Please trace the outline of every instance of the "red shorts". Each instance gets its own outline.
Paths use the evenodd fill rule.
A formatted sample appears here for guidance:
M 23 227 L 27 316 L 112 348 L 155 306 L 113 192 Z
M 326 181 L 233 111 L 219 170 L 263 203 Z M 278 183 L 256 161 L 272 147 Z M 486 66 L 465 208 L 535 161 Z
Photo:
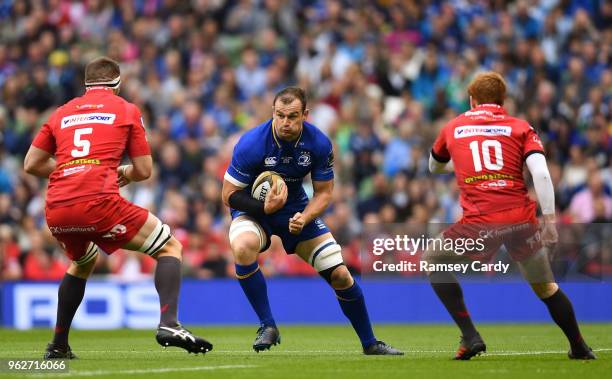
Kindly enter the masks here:
M 137 234 L 148 218 L 148 210 L 132 204 L 119 195 L 111 195 L 92 200 L 61 207 L 46 208 L 46 217 L 47 223 L 54 237 L 61 242 L 71 260 L 75 261 L 82 257 L 85 253 L 90 241 L 94 243 L 106 253 L 110 254 L 122 247 Z
M 541 245 L 538 221 L 536 217 L 536 203 L 527 206 L 484 215 L 465 216 L 457 223 L 449 227 L 443 234 L 444 238 L 456 239 L 461 238 L 480 239 L 479 248 L 474 248 L 466 252 L 465 256 L 474 260 L 489 261 L 496 253 L 503 244 L 514 261 L 521 261 L 531 256 L 541 249 Z

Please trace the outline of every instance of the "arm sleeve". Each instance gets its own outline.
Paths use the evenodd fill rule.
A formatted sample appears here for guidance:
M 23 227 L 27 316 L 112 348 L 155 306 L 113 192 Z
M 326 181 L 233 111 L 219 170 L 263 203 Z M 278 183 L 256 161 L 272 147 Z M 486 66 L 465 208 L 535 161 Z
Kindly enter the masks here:
M 532 177 L 538 201 L 542 210 L 543 214 L 555 214 L 555 197 L 554 190 L 550 175 L 544 155 L 540 153 L 531 153 L 526 159 L 526 163 Z
M 452 173 L 454 170 L 454 168 L 452 160 L 447 161 L 446 163 L 442 162 L 440 162 L 434 158 L 433 153 L 431 153 L 429 159 L 429 169 L 431 173 L 438 174 Z
M 320 150 L 315 159 L 312 170 L 311 175 L 313 181 L 328 181 L 333 179 L 334 177 L 333 167 L 334 161 L 333 147 L 329 139 L 326 138 L 325 141 L 324 148 Z
M 56 143 L 54 135 L 53 137 L 52 129 L 49 123 L 45 123 L 41 128 L 33 140 L 32 145 L 49 153 L 54 155 L 56 151 Z
M 143 118 L 140 112 L 136 106 L 132 106 L 130 118 L 131 125 L 130 134 L 127 145 L 127 151 L 130 158 L 147 155 L 151 155 L 150 147 L 146 138 L 146 133 Z
M 525 134 L 525 139 L 523 143 L 523 156 L 525 160 L 532 154 L 539 153 L 543 155 L 544 154 L 544 150 L 542 142 L 540 138 L 534 129 L 529 125 Z
M 246 188 L 255 179 L 256 173 L 256 158 L 250 150 L 248 144 L 241 138 L 234 148 L 231 162 L 223 178 L 239 188 Z
M 431 157 L 437 161 L 441 163 L 445 163 L 449 162 L 451 158 L 448 149 L 446 141 L 445 132 L 446 127 L 441 130 L 436 139 L 431 150 Z

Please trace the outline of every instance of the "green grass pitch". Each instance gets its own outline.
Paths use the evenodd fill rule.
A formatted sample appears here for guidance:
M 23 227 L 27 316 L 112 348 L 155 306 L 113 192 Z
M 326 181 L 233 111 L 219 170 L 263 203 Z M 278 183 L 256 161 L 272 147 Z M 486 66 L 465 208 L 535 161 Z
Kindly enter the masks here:
M 407 355 L 400 357 L 374 357 L 362 355 L 358 341 L 349 326 L 281 326 L 282 344 L 258 354 L 250 350 L 256 327 L 229 326 L 225 327 L 191 328 L 213 342 L 214 350 L 205 356 L 190 355 L 177 348 L 163 349 L 156 344 L 153 331 L 116 330 L 112 331 L 72 331 L 71 346 L 80 359 L 70 362 L 69 373 L 54 374 L 18 375 L 0 373 L 0 377 L 141 378 L 383 378 L 566 378 L 582 379 L 612 377 L 612 324 L 587 324 L 582 326 L 583 333 L 598 355 L 598 361 L 571 361 L 566 357 L 567 343 L 556 326 L 548 324 L 522 325 L 488 325 L 479 327 L 488 347 L 488 352 L 467 362 L 451 360 L 459 341 L 457 328 L 449 325 L 379 325 L 375 327 L 377 337 L 405 351 Z M 51 330 L 20 331 L 0 329 L 0 358 L 39 359 L 51 335 Z

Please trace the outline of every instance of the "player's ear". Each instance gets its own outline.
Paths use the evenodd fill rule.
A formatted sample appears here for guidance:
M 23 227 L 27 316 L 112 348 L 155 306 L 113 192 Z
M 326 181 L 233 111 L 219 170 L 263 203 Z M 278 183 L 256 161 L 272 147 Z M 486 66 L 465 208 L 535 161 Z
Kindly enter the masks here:
M 307 119 L 310 109 L 306 108 L 303 112 L 303 116 L 304 120 Z

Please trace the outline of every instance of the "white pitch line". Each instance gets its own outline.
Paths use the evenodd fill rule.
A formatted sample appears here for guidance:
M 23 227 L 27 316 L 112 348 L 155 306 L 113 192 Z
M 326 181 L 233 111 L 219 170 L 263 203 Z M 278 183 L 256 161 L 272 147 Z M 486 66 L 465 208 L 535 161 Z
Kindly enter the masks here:
M 360 354 L 360 350 L 282 350 L 276 349 L 269 352 L 262 352 L 261 355 L 270 354 L 300 354 L 304 355 L 329 354 L 342 355 L 355 353 Z M 144 354 L 150 354 L 156 352 L 160 352 L 164 354 L 184 354 L 187 352 L 180 350 L 170 350 L 166 351 L 160 350 L 140 350 L 136 351 L 128 350 L 79 350 L 75 353 L 91 353 Z M 494 356 L 530 355 L 557 354 L 563 354 L 568 352 L 566 350 L 521 351 L 501 350 L 497 351 L 494 350 L 484 354 Z M 455 350 L 404 350 L 405 353 L 412 354 L 436 354 L 434 353 L 452 354 L 456 352 Z M 231 355 L 248 354 L 255 354 L 254 350 L 214 350 L 207 354 L 213 354 L 218 353 Z M 612 348 L 599 348 L 592 351 L 597 352 L 603 352 L 612 351 Z M 36 353 L 40 351 L 20 351 L 20 353 Z
M 553 354 L 566 354 L 567 350 L 562 351 L 524 351 L 520 352 L 514 351 L 501 351 L 497 352 L 485 353 L 486 355 L 499 356 L 509 356 L 530 355 Z M 612 348 L 602 348 L 598 349 L 593 349 L 594 352 L 599 352 L 612 351 Z
M 77 370 L 65 373 L 59 373 L 37 374 L 31 376 L 36 377 L 61 377 L 82 376 L 86 376 L 90 377 L 94 376 L 111 375 L 122 375 L 150 374 L 161 373 L 182 372 L 205 371 L 209 371 L 227 369 L 234 369 L 253 368 L 258 367 L 253 365 L 223 365 L 219 366 L 210 366 L 175 368 L 140 369 L 120 370 Z

